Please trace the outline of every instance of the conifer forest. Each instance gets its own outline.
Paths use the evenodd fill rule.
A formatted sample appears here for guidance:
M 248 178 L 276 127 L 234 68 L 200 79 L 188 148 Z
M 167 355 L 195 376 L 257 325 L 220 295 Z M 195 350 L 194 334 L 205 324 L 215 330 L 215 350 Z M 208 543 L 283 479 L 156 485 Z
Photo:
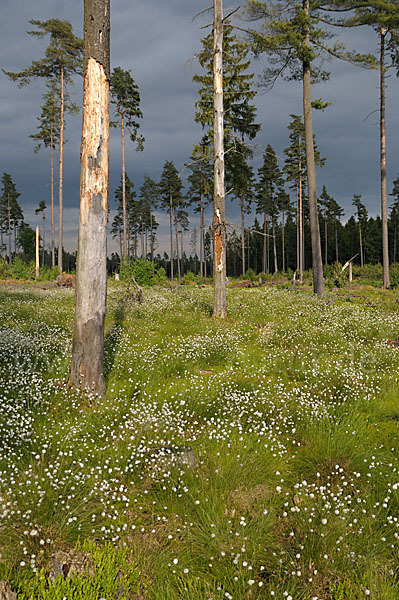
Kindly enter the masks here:
M 81 0 L 75 3 L 14 1 L 1 24 L 0 253 L 0 600 L 362 600 L 399 600 L 399 137 L 395 98 L 399 91 L 399 0 L 244 0 L 240 3 L 167 0 L 131 4 L 120 0 Z

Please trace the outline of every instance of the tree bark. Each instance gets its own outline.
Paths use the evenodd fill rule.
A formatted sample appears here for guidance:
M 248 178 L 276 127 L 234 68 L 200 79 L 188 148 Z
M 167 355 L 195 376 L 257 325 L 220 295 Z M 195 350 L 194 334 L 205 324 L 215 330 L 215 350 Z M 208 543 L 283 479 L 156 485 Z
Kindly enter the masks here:
M 282 213 L 282 270 L 284 273 L 286 269 L 285 268 L 285 215 L 283 210 Z
M 127 232 L 127 217 L 126 194 L 125 169 L 125 144 L 124 121 L 124 117 L 121 113 L 121 135 L 122 157 L 122 200 L 123 222 L 123 258 L 126 259 L 128 255 Z
M 313 283 L 314 293 L 320 295 L 324 295 L 324 286 L 321 249 L 319 224 L 318 218 L 315 163 L 312 118 L 311 93 L 311 69 L 309 60 L 303 60 L 303 102 L 307 166 L 308 178 L 308 188 L 310 219 L 312 254 L 313 278 Z M 306 16 L 309 20 L 309 12 L 310 0 L 304 0 L 304 8 Z M 309 25 L 307 25 L 307 30 L 305 40 L 305 45 L 310 49 L 310 42 Z
M 274 272 L 276 273 L 278 272 L 277 253 L 276 235 L 275 228 L 275 218 L 273 215 L 272 220 L 272 227 L 273 243 L 273 247 L 274 267 Z
M 50 127 L 50 163 L 51 161 L 50 169 L 51 173 L 50 174 L 51 198 L 51 245 L 52 267 L 56 266 L 55 265 L 55 235 L 54 212 L 54 156 L 53 139 L 53 135 L 52 124 Z
M 36 257 L 35 266 L 35 279 L 37 280 L 39 277 L 39 268 L 40 270 L 39 263 L 39 226 L 36 226 L 35 246 L 35 259 Z
M 59 221 L 58 244 L 58 267 L 61 274 L 63 270 L 63 260 L 62 262 L 63 254 L 63 149 L 64 127 L 64 69 L 62 64 L 61 67 L 61 95 L 60 118 L 60 135 L 59 158 Z
M 106 269 L 109 163 L 109 129 L 110 27 L 110 0 L 84 0 L 84 80 L 81 159 L 79 233 L 75 298 L 75 318 L 72 360 L 69 376 L 69 384 L 82 387 L 104 397 L 106 389 L 103 371 L 104 355 L 104 322 L 106 310 L 107 275 Z
M 42 265 L 44 268 L 45 262 L 45 214 L 43 211 L 43 244 L 42 261 Z
M 362 241 L 362 233 L 360 221 L 359 222 L 359 229 L 360 247 L 360 252 L 361 266 L 365 265 L 364 264 L 363 246 Z
M 299 279 L 300 283 L 303 283 L 304 263 L 304 247 L 303 214 L 303 197 L 302 174 L 302 164 L 300 159 L 299 166 L 299 275 L 300 275 Z
M 264 236 L 263 239 L 263 272 L 266 273 L 266 254 L 267 246 L 266 242 L 267 234 L 267 216 L 265 210 L 264 212 L 263 231 Z
M 204 275 L 204 215 L 203 198 L 203 194 L 201 190 L 200 201 L 200 276 L 203 277 Z
M 214 281 L 214 305 L 213 316 L 225 319 L 227 315 L 226 302 L 226 235 L 225 212 L 224 165 L 224 127 L 223 118 L 224 114 L 223 103 L 223 64 L 222 57 L 223 35 L 223 5 L 222 0 L 214 0 L 214 20 L 213 71 L 214 145 L 214 201 L 213 214 L 214 236 L 214 259 L 213 263 Z
M 171 189 L 169 194 L 170 214 L 170 263 L 171 267 L 170 274 L 171 281 L 173 281 L 174 277 L 174 268 L 173 262 L 174 264 L 174 259 L 173 252 L 174 254 L 173 243 L 173 201 Z
M 176 249 L 177 269 L 179 283 L 180 283 L 181 277 L 180 263 L 179 252 L 178 232 L 177 213 L 176 208 L 174 208 L 174 219 L 175 231 Z
M 10 198 L 10 194 L 8 191 L 8 244 L 9 262 L 9 266 L 13 265 L 12 264 L 12 256 L 11 235 L 11 207 Z
M 242 273 L 244 276 L 246 271 L 245 266 L 245 232 L 244 211 L 244 199 L 242 195 L 240 199 L 241 203 L 241 243 L 242 265 Z
M 382 243 L 383 265 L 383 289 L 389 288 L 390 284 L 389 261 L 388 230 L 387 203 L 386 163 L 386 121 L 385 117 L 386 107 L 385 84 L 385 41 L 386 29 L 381 26 L 380 35 L 380 161 L 381 183 L 381 207 L 382 229 Z

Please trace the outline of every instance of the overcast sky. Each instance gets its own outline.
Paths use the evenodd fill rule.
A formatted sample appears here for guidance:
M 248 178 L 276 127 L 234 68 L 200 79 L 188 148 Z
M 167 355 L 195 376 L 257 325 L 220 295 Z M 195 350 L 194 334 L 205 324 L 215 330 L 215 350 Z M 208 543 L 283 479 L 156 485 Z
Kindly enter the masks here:
M 193 146 L 201 138 L 201 129 L 194 121 L 194 104 L 197 98 L 197 85 L 192 82 L 192 76 L 199 68 L 193 57 L 200 48 L 200 40 L 204 33 L 202 27 L 210 21 L 211 14 L 193 20 L 193 16 L 210 5 L 210 0 L 148 0 L 141 2 L 126 0 L 111 0 L 111 64 L 130 70 L 140 89 L 143 114 L 141 132 L 146 139 L 144 152 L 136 153 L 131 143 L 127 145 L 127 173 L 139 190 L 145 173 L 159 181 L 165 159 L 173 162 L 185 178 L 184 162 L 188 162 Z M 365 70 L 334 61 L 325 66 L 331 73 L 331 81 L 314 87 L 312 94 L 333 102 L 327 110 L 314 113 L 314 128 L 321 155 L 327 157 L 326 165 L 318 173 L 318 193 L 325 183 L 329 192 L 345 210 L 346 217 L 352 213 L 351 200 L 354 194 L 360 194 L 371 215 L 379 214 L 379 142 L 378 113 L 367 116 L 378 108 L 378 72 Z M 33 153 L 34 142 L 27 136 L 35 132 L 45 84 L 38 80 L 21 89 L 1 72 L 0 77 L 0 170 L 11 174 L 21 195 L 20 200 L 27 221 L 33 226 L 40 223 L 33 211 L 42 199 L 50 203 L 49 174 L 49 152 L 43 149 L 37 155 Z M 31 61 L 42 57 L 48 41 L 27 35 L 30 19 L 45 20 L 55 18 L 71 20 L 76 35 L 82 35 L 83 0 L 36 0 L 32 3 L 21 0 L 13 0 L 4 11 L 0 26 L 1 66 L 9 71 L 18 71 L 30 65 Z M 301 88 L 298 82 L 279 82 L 270 93 L 257 96 L 258 119 L 263 126 L 256 140 L 254 167 L 260 166 L 264 147 L 270 142 L 280 158 L 289 143 L 287 127 L 290 113 L 301 114 Z M 79 193 L 79 159 L 81 116 L 67 118 L 64 177 L 64 245 L 67 250 L 76 249 Z M 392 181 L 399 173 L 398 111 L 394 109 L 399 83 L 393 72 L 388 80 L 387 103 L 387 127 L 388 192 L 392 191 Z M 121 158 L 119 130 L 111 130 L 110 175 L 110 207 L 115 208 L 114 191 L 119 183 Z M 363 28 L 346 35 L 350 46 L 360 51 L 377 51 L 377 37 L 372 30 Z M 159 232 L 159 251 L 167 249 L 167 215 L 158 213 L 157 218 L 161 225 Z M 72 99 L 81 105 L 82 81 L 78 80 L 71 91 Z M 238 209 L 227 200 L 227 220 L 238 222 Z M 257 72 L 261 71 L 264 57 L 254 63 Z M 117 249 L 115 242 L 109 240 L 109 251 Z M 196 225 L 199 218 L 195 215 L 191 226 Z M 226 9 L 234 4 L 226 2 Z

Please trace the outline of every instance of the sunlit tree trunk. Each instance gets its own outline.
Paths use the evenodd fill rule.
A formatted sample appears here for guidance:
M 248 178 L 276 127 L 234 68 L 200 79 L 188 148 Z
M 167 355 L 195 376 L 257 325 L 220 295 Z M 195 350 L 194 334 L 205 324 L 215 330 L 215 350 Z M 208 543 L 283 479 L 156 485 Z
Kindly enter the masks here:
M 381 182 L 381 208 L 382 230 L 382 247 L 383 261 L 383 288 L 387 289 L 390 285 L 389 260 L 388 231 L 387 202 L 386 164 L 386 123 L 385 114 L 386 110 L 385 106 L 386 102 L 385 93 L 385 41 L 386 29 L 381 26 L 380 35 L 380 160 Z
M 178 276 L 178 280 L 180 283 L 181 275 L 180 263 L 179 252 L 178 229 L 177 216 L 177 212 L 175 207 L 174 210 L 174 219 L 175 231 L 176 249 L 177 269 Z
M 223 27 L 223 7 L 222 0 L 214 0 L 214 35 L 213 58 L 213 97 L 214 119 L 214 207 L 213 212 L 214 242 L 213 246 L 214 258 L 213 264 L 214 280 L 214 305 L 213 316 L 225 319 L 227 315 L 226 304 L 226 235 L 225 212 L 224 165 L 224 134 L 223 111 L 223 70 L 222 63 Z
M 266 273 L 266 255 L 267 245 L 266 241 L 267 235 L 267 216 L 265 211 L 264 211 L 263 232 L 263 272 Z
M 50 129 L 50 163 L 51 161 L 50 169 L 51 173 L 50 175 L 51 197 L 51 245 L 52 267 L 56 266 L 55 265 L 55 234 L 54 211 L 54 160 L 53 137 L 53 130 L 51 124 Z
M 61 274 L 63 270 L 63 260 L 62 262 L 63 254 L 63 156 L 64 122 L 64 68 L 61 64 L 61 80 L 60 84 L 61 94 L 60 119 L 60 135 L 59 158 L 59 220 L 58 243 L 58 267 Z
M 174 272 L 173 265 L 174 261 L 173 236 L 173 202 L 172 193 L 171 189 L 169 194 L 170 216 L 170 269 L 170 276 L 172 282 L 173 280 L 174 276 Z
M 303 102 L 306 152 L 308 181 L 308 189 L 312 253 L 313 279 L 313 285 L 314 293 L 320 295 L 324 295 L 324 286 L 319 225 L 318 217 L 314 149 L 312 118 L 311 93 L 311 74 L 310 61 L 306 59 L 303 62 Z M 304 0 L 304 10 L 308 20 L 310 17 L 309 12 L 310 0 Z M 305 40 L 305 45 L 310 49 L 310 43 L 309 24 L 308 22 Z
M 242 194 L 240 199 L 241 203 L 241 244 L 242 266 L 242 273 L 244 276 L 246 271 L 245 264 L 245 232 L 244 211 L 244 199 Z
M 75 317 L 72 359 L 69 376 L 69 384 L 86 388 L 101 396 L 105 395 L 106 388 L 103 371 L 104 355 L 104 324 L 106 309 L 107 275 L 106 271 L 109 164 L 109 89 L 110 67 L 110 0 L 84 0 L 84 78 L 81 158 L 79 235 L 76 277 L 75 304 Z
M 201 190 L 200 201 L 200 276 L 203 277 L 204 275 L 204 215 L 203 198 L 203 194 Z
M 128 244 L 127 237 L 128 239 L 127 228 L 127 216 L 126 193 L 125 168 L 125 140 L 124 121 L 124 117 L 121 113 L 121 135 L 122 157 L 122 201 L 123 223 L 123 257 L 125 260 L 128 256 Z
M 8 243 L 9 263 L 10 267 L 12 264 L 12 259 L 11 232 L 11 207 L 10 194 L 8 191 Z

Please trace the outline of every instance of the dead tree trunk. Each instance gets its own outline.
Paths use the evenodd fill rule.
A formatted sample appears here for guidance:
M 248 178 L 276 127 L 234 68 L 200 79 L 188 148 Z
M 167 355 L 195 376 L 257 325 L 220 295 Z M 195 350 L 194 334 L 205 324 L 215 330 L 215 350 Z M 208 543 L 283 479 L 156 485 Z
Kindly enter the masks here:
M 387 30 L 381 26 L 380 35 L 380 161 L 381 183 L 381 208 L 382 230 L 382 243 L 383 265 L 383 288 L 387 289 L 390 285 L 389 260 L 388 233 L 387 202 L 386 164 L 386 127 L 385 114 L 386 110 L 385 85 L 385 37 Z
M 303 101 L 306 153 L 308 180 L 308 189 L 310 220 L 313 275 L 313 285 L 314 293 L 320 295 L 324 295 L 324 285 L 322 261 L 317 201 L 316 182 L 312 117 L 311 94 L 311 75 L 310 60 L 303 60 Z M 310 6 L 310 0 L 305 0 L 304 5 L 306 15 L 309 19 Z M 305 41 L 305 45 L 310 48 L 310 41 L 309 26 L 308 24 Z
M 104 353 L 104 323 L 106 308 L 107 276 L 106 267 L 106 250 L 108 203 L 109 157 L 109 89 L 110 67 L 110 0 L 84 0 L 84 80 L 81 161 L 79 231 L 75 300 L 75 318 L 72 361 L 69 376 L 70 384 L 88 389 L 101 396 L 105 395 L 106 388 L 103 371 Z
M 60 84 L 61 88 L 60 123 L 60 135 L 59 158 L 59 220 L 58 243 L 58 267 L 61 275 L 63 271 L 63 226 L 63 153 L 64 121 L 64 72 L 63 65 L 61 65 L 61 80 Z
M 213 316 L 225 319 L 227 315 L 226 306 L 226 234 L 225 211 L 224 166 L 224 139 L 223 106 L 223 67 L 222 56 L 223 34 L 223 0 L 214 0 L 214 20 L 213 69 L 214 141 L 214 205 L 213 214 L 214 236 L 214 305 Z

